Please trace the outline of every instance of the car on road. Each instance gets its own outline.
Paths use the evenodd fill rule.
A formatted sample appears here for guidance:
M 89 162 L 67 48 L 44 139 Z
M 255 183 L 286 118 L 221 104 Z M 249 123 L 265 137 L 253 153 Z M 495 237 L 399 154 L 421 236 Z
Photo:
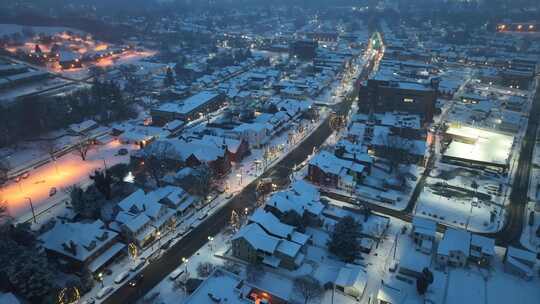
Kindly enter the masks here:
M 56 187 L 52 187 L 51 189 L 50 187 L 49 196 L 50 197 L 54 196 L 57 192 L 57 188 Z
M 113 292 L 114 288 L 111 286 L 107 286 L 105 287 L 104 287 L 98 292 L 96 296 L 98 299 L 102 299 L 103 298 L 109 294 Z
M 136 287 L 142 280 L 143 279 L 143 275 L 144 274 L 140 273 L 138 274 L 128 282 L 128 286 L 132 287 Z
M 233 193 L 229 193 L 226 195 L 226 199 L 231 199 L 232 198 L 234 194 Z
M 126 280 L 129 275 L 129 271 L 123 271 L 125 272 L 121 272 L 119 275 L 118 274 L 114 280 L 115 283 L 118 284 L 122 283 L 125 279 Z
M 118 155 L 124 156 L 122 155 L 127 155 L 129 152 L 126 148 L 122 148 L 118 150 Z
M 174 281 L 175 280 L 185 272 L 184 269 L 185 268 L 181 266 L 175 270 L 169 275 L 169 279 L 172 281 Z
M 30 173 L 28 172 L 26 172 L 21 175 L 22 179 L 27 179 L 29 177 Z

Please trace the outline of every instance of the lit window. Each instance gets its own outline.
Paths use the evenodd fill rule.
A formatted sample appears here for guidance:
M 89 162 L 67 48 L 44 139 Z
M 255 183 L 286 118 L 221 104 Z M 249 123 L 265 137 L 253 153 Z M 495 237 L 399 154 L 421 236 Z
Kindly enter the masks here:
M 410 98 L 405 98 L 402 100 L 406 103 L 413 103 L 414 101 L 414 99 Z

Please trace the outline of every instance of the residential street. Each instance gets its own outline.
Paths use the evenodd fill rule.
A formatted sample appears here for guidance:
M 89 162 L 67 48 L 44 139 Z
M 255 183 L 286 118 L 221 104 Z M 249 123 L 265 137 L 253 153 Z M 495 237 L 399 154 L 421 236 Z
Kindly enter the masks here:
M 191 256 L 202 246 L 208 242 L 208 237 L 216 234 L 225 228 L 229 222 L 233 209 L 241 214 L 245 208 L 251 208 L 255 206 L 256 200 L 256 187 L 260 179 L 270 177 L 274 180 L 288 179 L 295 166 L 303 162 L 314 150 L 319 148 L 334 131 L 330 126 L 330 115 L 318 128 L 295 149 L 261 176 L 250 183 L 223 208 L 216 212 L 195 228 L 172 247 L 158 260 L 150 264 L 142 270 L 143 280 L 135 289 L 124 284 L 102 303 L 133 303 L 157 284 L 173 269 L 179 266 L 182 262 L 182 258 Z M 347 115 L 354 99 L 349 97 L 333 108 L 337 115 Z M 366 64 L 367 69 L 363 70 L 359 79 L 366 79 L 374 65 Z M 355 96 L 356 92 L 352 92 L 351 96 Z

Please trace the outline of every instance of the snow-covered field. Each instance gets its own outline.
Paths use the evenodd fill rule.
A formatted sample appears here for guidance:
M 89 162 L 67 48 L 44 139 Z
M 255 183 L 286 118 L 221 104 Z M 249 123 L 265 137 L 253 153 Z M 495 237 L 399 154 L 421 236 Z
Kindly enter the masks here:
M 57 159 L 56 162 L 50 162 L 42 166 L 31 171 L 29 177 L 17 183 L 13 182 L 2 188 L 0 194 L 5 201 L 10 215 L 23 221 L 31 219 L 31 210 L 29 202 L 31 201 L 37 214 L 67 199 L 67 195 L 62 189 L 74 184 L 85 185 L 89 180 L 89 176 L 94 170 L 102 169 L 105 165 L 109 167 L 119 163 L 127 163 L 129 160 L 129 155 L 121 156 L 117 154 L 119 149 L 124 148 L 131 150 L 136 147 L 129 145 L 123 145 L 116 140 L 102 146 L 96 146 L 89 151 L 87 156 L 87 160 L 83 161 L 76 151 L 67 154 Z M 56 188 L 56 194 L 50 196 L 52 187 Z
M 442 182 L 442 180 L 429 177 L 426 181 L 426 184 L 416 204 L 415 210 L 415 214 L 420 216 L 429 218 L 447 225 L 468 230 L 475 232 L 494 232 L 499 230 L 502 226 L 504 211 L 502 206 L 489 201 L 477 200 L 473 199 L 474 190 L 463 185 L 463 187 L 457 187 L 455 192 L 444 193 L 440 188 L 436 186 L 436 182 Z M 473 192 L 471 194 L 464 194 L 461 189 Z M 492 212 L 494 214 L 493 221 L 491 219 Z

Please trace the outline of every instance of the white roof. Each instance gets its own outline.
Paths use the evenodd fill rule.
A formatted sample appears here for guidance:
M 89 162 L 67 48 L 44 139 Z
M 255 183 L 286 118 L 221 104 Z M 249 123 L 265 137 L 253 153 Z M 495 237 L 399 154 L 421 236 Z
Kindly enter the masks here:
M 364 166 L 358 164 L 351 161 L 344 160 L 339 158 L 333 154 L 327 151 L 322 151 L 310 160 L 309 164 L 317 167 L 321 170 L 327 173 L 330 173 L 335 175 L 339 175 L 342 169 L 349 169 L 356 172 L 361 172 L 364 170 Z
M 431 236 L 435 236 L 436 235 L 437 223 L 434 221 L 426 218 L 415 216 L 414 215 L 412 223 L 415 231 L 415 232 Z
M 97 123 L 93 120 L 87 120 L 77 124 L 71 124 L 69 127 L 73 132 L 80 133 L 85 131 L 97 125 Z
M 277 246 L 277 251 L 283 254 L 292 258 L 294 258 L 300 251 L 301 247 L 299 244 L 282 239 L 279 243 L 278 248 Z
M 259 208 L 254 213 L 250 218 L 250 221 L 254 222 L 258 224 L 269 233 L 275 236 L 282 238 L 286 238 L 292 235 L 293 231 L 294 231 L 294 227 L 280 222 L 279 219 L 269 212 L 265 212 L 265 211 Z
M 199 107 L 207 103 L 218 96 L 218 94 L 211 92 L 207 91 L 203 91 L 186 99 L 181 102 L 175 103 L 166 103 L 161 105 L 158 109 L 159 111 L 176 113 L 183 114 L 188 114 L 195 110 Z
M 470 251 L 471 233 L 467 231 L 449 228 L 446 231 L 442 240 L 440 241 L 438 249 L 438 253 L 446 255 L 453 251 L 459 251 L 463 253 L 468 256 Z
M 340 268 L 338 275 L 336 279 L 335 284 L 342 287 L 356 287 L 360 292 L 365 288 L 367 281 L 367 274 L 365 270 L 361 266 L 350 264 L 346 264 L 345 266 Z
M 471 241 L 471 245 L 476 246 L 481 248 L 482 253 L 490 255 L 494 255 L 495 254 L 494 250 L 495 246 L 495 241 L 494 239 L 479 235 L 475 234 L 472 234 Z
M 450 126 L 447 131 L 446 134 L 467 139 L 474 142 L 472 144 L 461 142 L 457 140 L 453 140 L 448 147 L 444 155 L 450 157 L 490 163 L 502 165 L 506 164 L 509 158 L 514 140 L 513 136 L 503 134 L 465 126 Z
M 44 247 L 50 250 L 58 252 L 71 257 L 80 261 L 84 261 L 88 258 L 93 255 L 110 242 L 118 235 L 117 233 L 106 229 L 104 224 L 101 220 L 97 220 L 92 223 L 83 223 L 79 222 L 71 223 L 58 223 L 50 230 L 42 234 L 39 238 L 43 243 Z M 75 253 L 66 250 L 65 246 L 69 246 L 72 242 L 75 246 Z
M 250 244 L 256 249 L 269 253 L 273 254 L 278 246 L 280 242 L 280 240 L 267 234 L 258 224 L 252 223 L 241 228 L 238 232 L 233 239 L 234 240 L 242 238 Z

